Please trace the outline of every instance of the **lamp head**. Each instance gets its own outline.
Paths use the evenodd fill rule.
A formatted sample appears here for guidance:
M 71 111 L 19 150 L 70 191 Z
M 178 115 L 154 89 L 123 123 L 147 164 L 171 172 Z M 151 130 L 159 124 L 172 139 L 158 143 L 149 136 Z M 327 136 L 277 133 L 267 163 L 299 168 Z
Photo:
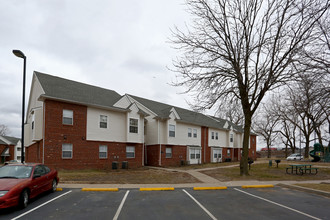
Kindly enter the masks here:
M 21 58 L 25 59 L 26 58 L 24 54 L 24 53 L 19 50 L 13 50 L 13 54 L 18 57 Z

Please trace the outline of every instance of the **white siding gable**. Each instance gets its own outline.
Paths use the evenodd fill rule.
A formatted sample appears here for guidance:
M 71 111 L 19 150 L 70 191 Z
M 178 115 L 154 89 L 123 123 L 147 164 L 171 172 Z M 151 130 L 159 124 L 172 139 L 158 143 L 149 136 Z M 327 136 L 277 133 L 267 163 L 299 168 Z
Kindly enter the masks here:
M 138 114 L 139 109 L 135 103 L 128 108 L 131 110 L 131 111 L 127 113 L 127 142 L 134 142 L 143 143 L 144 133 L 144 118 L 140 116 L 139 112 Z M 130 132 L 130 119 L 137 119 L 138 121 L 138 129 L 137 133 L 134 133 Z

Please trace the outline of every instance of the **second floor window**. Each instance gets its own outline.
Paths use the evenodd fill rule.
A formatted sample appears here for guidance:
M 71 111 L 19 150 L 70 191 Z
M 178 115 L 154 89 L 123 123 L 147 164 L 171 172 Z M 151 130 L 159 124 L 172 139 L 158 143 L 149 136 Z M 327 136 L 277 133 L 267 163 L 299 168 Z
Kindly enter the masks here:
M 216 132 L 215 135 L 215 139 L 218 140 L 218 132 Z
M 197 138 L 197 129 L 193 129 L 193 137 L 196 138 Z
M 63 124 L 69 125 L 73 125 L 73 111 L 71 110 L 67 110 L 63 109 Z
M 138 133 L 138 119 L 136 119 L 130 118 L 130 123 L 129 132 L 132 133 Z
M 230 134 L 230 142 L 233 142 L 233 134 Z
M 107 128 L 107 116 L 104 115 L 100 115 L 100 128 Z
M 214 132 L 211 132 L 211 138 L 214 139 Z
M 188 137 L 192 137 L 192 129 L 190 128 L 188 128 Z
M 175 125 L 169 125 L 169 137 L 175 137 Z

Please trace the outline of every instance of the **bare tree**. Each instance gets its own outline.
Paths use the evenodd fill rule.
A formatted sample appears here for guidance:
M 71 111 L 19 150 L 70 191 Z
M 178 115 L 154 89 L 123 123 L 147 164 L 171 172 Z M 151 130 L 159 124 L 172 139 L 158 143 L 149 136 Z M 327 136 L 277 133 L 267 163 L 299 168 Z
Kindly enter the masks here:
M 328 9 L 328 0 L 270 0 L 266 1 L 260 0 L 187 0 L 188 11 L 193 17 L 192 24 L 184 31 L 174 28 L 172 43 L 182 54 L 177 57 L 173 64 L 178 75 L 176 86 L 185 86 L 188 92 L 196 93 L 195 103 L 200 109 L 211 108 L 225 100 L 239 100 L 244 114 L 243 156 L 240 165 L 240 175 L 248 175 L 248 151 L 250 131 L 252 122 L 252 117 L 267 92 L 286 83 L 296 72 L 292 71 L 291 64 L 298 59 L 298 53 L 304 45 L 309 44 L 309 38 L 316 24 Z
M 266 144 L 268 153 L 267 156 L 269 159 L 271 156 L 271 147 L 277 138 L 277 126 L 280 120 L 280 116 L 275 113 L 274 115 L 274 109 L 273 102 L 275 101 L 274 98 L 271 98 L 264 107 L 263 110 L 258 112 L 256 117 L 254 119 L 253 128 L 254 132 L 261 136 L 264 141 Z
M 0 136 L 4 136 L 8 134 L 9 130 L 9 129 L 6 125 L 0 124 Z
M 217 115 L 221 118 L 225 119 L 237 125 L 242 125 L 244 121 L 244 116 L 239 100 L 234 100 L 234 101 L 226 103 L 221 103 L 221 104 L 216 112 L 216 116 Z

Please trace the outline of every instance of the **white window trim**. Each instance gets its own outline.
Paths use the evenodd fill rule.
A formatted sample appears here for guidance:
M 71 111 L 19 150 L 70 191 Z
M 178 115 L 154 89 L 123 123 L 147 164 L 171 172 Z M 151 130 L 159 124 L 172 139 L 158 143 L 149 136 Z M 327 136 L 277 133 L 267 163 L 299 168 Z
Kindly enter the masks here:
M 100 115 L 99 122 L 99 127 L 103 129 L 107 129 L 108 127 L 108 116 L 107 115 Z M 105 117 L 106 121 L 105 122 L 101 120 L 102 118 L 102 116 Z M 105 123 L 105 127 L 101 127 L 101 123 Z
M 129 133 L 136 134 L 140 133 L 139 132 L 139 119 L 135 118 L 129 118 Z M 136 125 L 131 125 L 131 120 L 136 120 L 137 121 L 137 125 L 135 126 Z M 137 132 L 131 132 L 131 127 L 137 128 Z
M 190 128 L 188 128 L 188 138 L 191 138 L 192 136 L 192 129 Z
M 135 158 L 135 146 L 126 146 L 126 158 Z M 128 153 L 134 153 L 134 156 L 132 157 L 128 157 L 127 154 Z M 130 150 L 129 152 L 129 149 L 133 149 L 133 151 Z
M 67 125 L 73 125 L 73 110 L 65 109 L 63 109 L 62 114 L 62 124 Z M 64 123 L 64 119 L 66 118 L 70 118 L 71 119 L 71 123 L 70 124 L 68 123 Z M 71 117 L 66 117 L 65 112 L 68 113 L 70 112 L 70 115 Z M 72 112 L 72 116 L 71 115 Z
M 108 157 L 108 146 L 106 145 L 100 145 L 99 148 L 99 159 L 107 159 Z M 100 154 L 101 153 L 106 153 L 105 156 L 106 157 L 101 157 Z M 101 151 L 101 147 L 102 148 L 105 147 L 105 151 Z
M 73 145 L 68 143 L 63 143 L 62 146 L 62 159 L 72 159 L 73 157 Z M 71 153 L 71 157 L 63 157 L 63 152 L 72 152 Z M 71 148 L 71 150 L 66 150 L 64 151 L 63 146 L 64 148 L 64 145 L 72 147 Z
M 176 134 L 176 130 L 175 125 L 171 124 L 170 123 L 168 128 L 169 130 L 169 137 L 175 137 Z M 174 136 L 171 136 L 171 131 L 174 132 Z M 171 127 L 175 129 L 173 130 L 169 129 L 172 128 Z
M 168 158 L 172 158 L 172 148 L 168 147 L 165 149 L 165 157 Z M 170 156 L 167 155 L 170 154 Z M 168 152 L 169 151 L 171 152 Z

